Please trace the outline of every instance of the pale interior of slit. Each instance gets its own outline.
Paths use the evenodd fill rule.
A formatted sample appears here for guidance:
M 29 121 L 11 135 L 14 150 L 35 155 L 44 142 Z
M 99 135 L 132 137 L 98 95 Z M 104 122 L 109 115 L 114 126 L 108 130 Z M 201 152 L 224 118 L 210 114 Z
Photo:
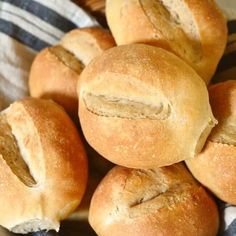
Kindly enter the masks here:
M 86 107 L 89 111 L 97 115 L 111 117 L 115 117 L 133 119 L 138 119 L 147 118 L 155 120 L 163 120 L 168 118 L 171 112 L 171 109 L 169 105 L 162 102 L 160 102 L 155 105 L 142 103 L 133 99 L 123 98 L 114 97 L 105 95 L 97 95 L 90 93 L 84 92 L 82 97 Z
M 128 201 L 129 215 L 132 219 L 146 214 L 150 214 L 150 212 L 156 211 L 162 208 L 168 208 L 175 204 L 180 202 L 185 201 L 189 188 L 192 188 L 194 182 L 188 181 L 184 182 L 177 179 L 173 180 L 171 185 L 168 179 L 163 173 L 161 167 L 160 169 L 156 168 L 158 169 L 135 170 L 135 175 L 130 175 L 126 180 L 124 188 L 124 194 L 120 196 L 121 201 L 128 196 L 128 199 L 124 202 Z M 134 188 L 135 184 L 136 186 L 140 185 L 140 180 L 143 184 L 143 186 L 147 186 L 144 188 Z M 174 165 L 171 171 L 178 171 Z M 129 194 L 134 193 L 134 189 L 136 194 Z
M 210 139 L 213 142 L 220 143 L 229 145 L 236 146 L 236 124 L 235 120 L 231 120 L 233 121 L 226 123 L 228 124 L 222 125 L 219 127 L 214 128 L 214 129 L 211 134 Z
M 152 24 L 163 37 L 168 40 L 172 48 L 177 52 L 183 54 L 188 57 L 188 59 L 194 62 L 200 60 L 202 57 L 202 47 L 200 41 L 200 36 L 199 32 L 194 16 L 191 11 L 183 0 L 155 0 L 149 1 L 143 0 L 139 0 L 140 3 L 145 13 Z M 174 40 L 174 38 L 178 38 L 178 40 Z
M 59 60 L 67 66 L 74 71 L 79 74 L 81 73 L 85 66 L 84 65 L 74 54 L 67 50 L 63 47 L 59 45 L 55 45 L 57 46 L 50 47 L 49 50 L 52 54 L 56 56 Z
M 198 139 L 195 147 L 194 154 L 193 154 L 194 156 L 198 154 L 202 149 L 212 129 L 215 125 L 216 124 L 214 120 L 210 120 L 203 129 Z
M 4 159 L 10 168 L 14 175 L 16 175 L 20 181 L 29 187 L 32 187 L 37 184 L 35 180 L 30 173 L 30 171 L 21 154 L 15 138 L 13 134 L 12 133 L 11 128 L 7 121 L 6 116 L 5 114 L 0 114 L 0 157 Z

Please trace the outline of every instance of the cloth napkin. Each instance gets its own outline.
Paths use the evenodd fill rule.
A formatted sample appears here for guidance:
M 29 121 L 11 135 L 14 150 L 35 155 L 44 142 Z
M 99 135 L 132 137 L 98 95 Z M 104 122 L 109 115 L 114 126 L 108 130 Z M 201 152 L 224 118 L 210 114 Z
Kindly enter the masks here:
M 31 64 L 37 52 L 43 48 L 57 43 L 62 36 L 67 32 L 75 28 L 94 26 L 98 25 L 97 21 L 82 9 L 68 0 L 0 0 L 0 110 L 5 108 L 14 101 L 28 95 L 28 76 Z M 212 81 L 214 83 L 231 79 L 236 79 L 236 0 L 217 0 L 218 4 L 223 11 L 228 21 L 228 26 L 229 34 L 227 47 L 224 55 L 219 65 L 215 76 Z M 220 235 L 225 236 L 232 236 L 236 235 L 236 207 L 224 203 L 220 203 L 221 221 L 221 226 Z
M 28 95 L 28 76 L 31 64 L 37 52 L 43 48 L 57 43 L 62 36 L 67 32 L 75 28 L 80 28 L 98 25 L 97 21 L 90 16 L 83 10 L 69 0 L 1 0 L 0 3 L 0 110 L 5 108 L 14 101 Z

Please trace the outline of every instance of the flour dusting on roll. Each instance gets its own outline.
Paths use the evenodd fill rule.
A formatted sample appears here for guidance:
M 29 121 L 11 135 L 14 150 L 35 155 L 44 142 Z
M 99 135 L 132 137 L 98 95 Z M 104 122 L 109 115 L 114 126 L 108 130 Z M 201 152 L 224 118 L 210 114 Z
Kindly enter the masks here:
M 96 189 L 91 202 L 89 214 L 89 222 L 97 234 L 101 236 L 111 236 L 146 235 L 150 236 L 165 235 L 180 235 L 203 236 L 214 236 L 217 234 L 219 221 L 217 207 L 210 195 L 197 183 L 182 164 L 176 164 L 168 167 L 156 168 L 143 170 L 139 169 L 130 169 L 118 166 L 112 169 L 105 177 Z
M 172 53 L 156 47 L 145 45 L 137 44 L 116 47 L 108 50 L 92 61 L 83 71 L 78 84 L 79 104 L 79 115 L 82 129 L 86 139 L 100 154 L 112 162 L 124 166 L 134 168 L 149 168 L 170 165 L 195 156 L 202 148 L 211 130 L 216 123 L 211 111 L 206 85 L 193 69 Z
M 14 102 L 10 107 L 0 113 L 0 200 L 1 204 L 0 225 L 16 233 L 26 233 L 44 230 L 59 230 L 60 222 L 76 209 L 80 202 L 85 191 L 87 180 L 87 158 L 78 133 L 75 126 L 62 107 L 51 101 L 32 98 Z
M 197 71 L 197 72 L 208 84 L 211 79 L 216 69 L 218 63 L 224 51 L 227 40 L 227 28 L 225 19 L 214 1 L 198 0 L 128 0 L 106 0 L 106 15 L 109 26 L 118 45 L 137 43 L 143 43 L 158 46 L 174 53 L 181 58 Z
M 32 65 L 30 73 L 29 82 L 30 95 L 33 97 L 52 99 L 65 108 L 68 113 L 74 117 L 77 117 L 78 105 L 78 100 L 76 90 L 76 85 L 80 75 L 85 66 L 95 57 L 107 49 L 113 47 L 115 43 L 110 33 L 102 28 L 95 27 L 95 28 L 76 29 L 69 32 L 65 35 L 57 45 L 43 49 L 36 57 Z
M 187 160 L 186 162 L 189 169 L 198 181 L 204 185 L 220 199 L 230 204 L 236 205 L 236 196 L 235 192 L 236 186 L 236 80 L 232 81 L 227 81 L 214 85 L 209 88 L 210 101 L 213 112 L 219 123 L 212 131 L 202 152 L 193 159 Z

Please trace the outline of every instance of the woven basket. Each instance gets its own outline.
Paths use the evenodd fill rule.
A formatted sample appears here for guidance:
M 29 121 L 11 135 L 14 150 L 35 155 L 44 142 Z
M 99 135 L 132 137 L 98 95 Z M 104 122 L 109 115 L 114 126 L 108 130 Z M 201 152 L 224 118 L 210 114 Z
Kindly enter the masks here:
M 77 0 L 78 4 L 80 2 L 82 4 L 87 8 L 89 8 L 91 12 L 97 12 L 104 13 L 105 7 L 105 0 Z
M 84 9 L 96 18 L 101 25 L 106 28 L 107 28 L 107 25 L 105 15 L 105 0 L 73 0 L 74 4 L 75 3 Z

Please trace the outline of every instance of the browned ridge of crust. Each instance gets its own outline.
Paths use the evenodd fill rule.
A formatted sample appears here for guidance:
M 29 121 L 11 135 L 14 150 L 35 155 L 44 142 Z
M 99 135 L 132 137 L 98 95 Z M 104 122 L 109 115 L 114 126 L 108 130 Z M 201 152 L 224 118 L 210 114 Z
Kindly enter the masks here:
M 47 49 L 55 56 L 64 64 L 74 71 L 78 74 L 80 74 L 84 68 L 85 66 L 73 53 L 67 50 L 63 47 L 59 45 L 55 45 L 57 46 L 54 46 Z
M 25 162 L 17 144 L 17 142 L 13 134 L 10 126 L 7 121 L 6 117 L 4 114 L 0 114 L 0 157 L 4 159 L 9 167 L 12 171 L 22 183 L 29 187 L 32 187 L 37 184 L 35 180 L 31 174 L 29 168 Z

